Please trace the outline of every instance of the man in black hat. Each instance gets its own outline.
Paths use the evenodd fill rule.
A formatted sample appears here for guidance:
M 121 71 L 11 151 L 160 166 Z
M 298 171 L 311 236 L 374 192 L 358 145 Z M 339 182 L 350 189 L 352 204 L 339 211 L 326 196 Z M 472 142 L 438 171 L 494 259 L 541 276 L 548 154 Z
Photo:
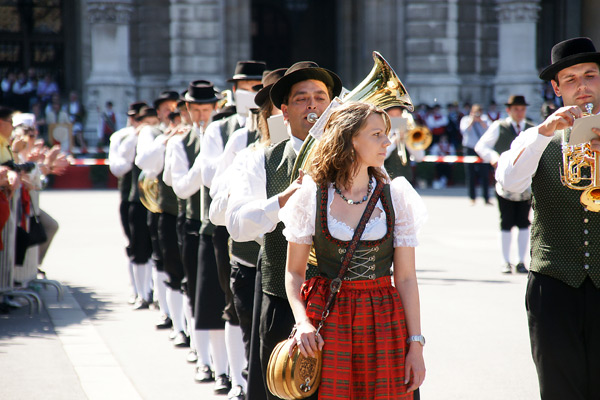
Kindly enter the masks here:
M 226 393 L 229 389 L 229 381 L 227 375 L 227 353 L 224 334 L 225 323 L 221 318 L 225 295 L 218 282 L 217 268 L 212 239 L 214 227 L 208 220 L 208 206 L 210 202 L 207 189 L 203 187 L 199 158 L 202 136 L 206 127 L 210 123 L 218 98 L 212 83 L 208 81 L 200 80 L 190 83 L 184 98 L 192 126 L 185 134 L 175 136 L 168 141 L 166 162 L 163 177 L 166 183 L 172 186 L 179 199 L 186 199 L 186 210 L 185 233 L 182 252 L 182 259 L 186 275 L 186 293 L 194 316 L 193 323 L 192 341 L 197 350 L 197 364 L 195 380 L 199 382 L 215 381 L 211 364 L 216 376 L 215 393 Z M 209 353 L 209 340 L 212 354 Z
M 574 38 L 559 43 L 552 48 L 552 64 L 541 72 L 540 78 L 551 81 L 555 94 L 562 98 L 564 106 L 558 109 L 539 125 L 523 132 L 513 143 L 510 150 L 500 156 L 496 177 L 506 190 L 517 192 L 525 190 L 531 183 L 534 211 L 531 246 L 531 262 L 526 298 L 532 354 L 537 369 L 542 399 L 567 399 L 588 400 L 600 398 L 600 258 L 600 214 L 587 211 L 580 202 L 581 191 L 571 189 L 561 183 L 561 171 L 563 167 L 562 142 L 568 140 L 574 121 L 583 116 L 586 104 L 592 103 L 592 113 L 597 114 L 600 109 L 600 55 L 589 38 Z M 600 151 L 600 138 L 595 137 L 589 144 L 594 152 Z M 600 137 L 600 126 L 591 131 Z
M 127 113 L 127 126 L 113 133 L 110 137 L 110 143 L 108 156 L 110 172 L 118 178 L 118 186 L 121 197 L 120 208 L 120 214 L 122 226 L 128 241 L 126 248 L 126 253 L 129 258 L 132 254 L 131 235 L 128 212 L 130 207 L 129 196 L 131 189 L 132 171 L 134 156 L 133 148 L 130 148 L 129 154 L 125 154 L 125 149 L 123 145 L 124 140 L 130 136 L 135 134 L 135 130 L 139 124 L 136 117 L 142 107 L 147 105 L 143 102 L 135 102 L 130 104 Z M 132 297 L 129 302 L 133 304 L 141 292 L 136 286 L 133 271 L 133 264 L 130 259 L 128 267 L 132 292 Z
M 517 193 L 506 190 L 498 182 L 495 187 L 500 214 L 501 242 L 504 261 L 501 273 L 512 273 L 512 266 L 510 262 L 510 251 L 512 239 L 510 230 L 514 227 L 519 228 L 517 237 L 519 262 L 515 265 L 515 271 L 519 273 L 528 273 L 524 263 L 529 239 L 529 214 L 531 206 L 531 191 L 529 187 L 523 192 Z M 495 169 L 500 154 L 509 149 L 512 142 L 521 132 L 534 126 L 532 123 L 526 120 L 527 104 L 523 95 L 512 95 L 505 104 L 508 117 L 494 122 L 492 124 L 475 145 L 475 151 L 484 161 L 490 163 Z
M 324 112 L 333 97 L 338 95 L 342 89 L 341 81 L 337 75 L 313 62 L 298 62 L 288 69 L 283 77 L 276 82 L 271 89 L 270 96 L 274 105 L 282 110 L 291 138 L 261 151 L 256 151 L 248 161 L 246 171 L 231 186 L 231 193 L 226 214 L 226 224 L 233 240 L 244 242 L 263 237 L 263 248 L 261 261 L 262 277 L 262 299 L 260 319 L 260 344 L 261 364 L 264 380 L 268 360 L 275 345 L 288 336 L 295 322 L 285 291 L 285 271 L 287 242 L 282 233 L 283 225 L 279 219 L 278 213 L 298 187 L 296 183 L 289 185 L 297 155 L 313 124 L 306 119 L 310 113 L 315 113 L 319 116 Z M 317 272 L 310 268 L 307 277 Z M 268 398 L 275 399 L 270 393 L 266 390 Z

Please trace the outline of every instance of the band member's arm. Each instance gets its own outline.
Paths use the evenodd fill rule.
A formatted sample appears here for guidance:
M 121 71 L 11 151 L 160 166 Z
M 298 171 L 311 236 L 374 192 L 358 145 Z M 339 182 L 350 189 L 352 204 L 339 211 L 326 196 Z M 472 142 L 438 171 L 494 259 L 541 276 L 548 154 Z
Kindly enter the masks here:
M 213 181 L 213 184 L 210 190 L 211 202 L 209 213 L 209 218 L 214 225 L 221 226 L 226 226 L 226 212 L 230 194 L 231 182 L 235 182 L 238 177 L 243 174 L 246 162 L 246 158 L 252 154 L 251 149 L 244 149 L 236 155 L 234 159 L 230 163 L 229 167 L 222 171 L 220 170 L 222 166 L 219 167 L 218 173 Z M 232 143 L 230 138 L 227 146 Z
M 538 133 L 538 127 L 533 127 L 523 132 L 512 142 L 510 150 L 505 152 L 499 157 L 495 177 L 505 190 L 521 193 L 527 189 L 531 184 L 532 178 L 538 166 L 539 161 L 545 149 L 552 139 L 552 136 L 545 136 Z
M 280 208 L 277 195 L 267 198 L 266 187 L 266 174 L 264 166 L 265 161 L 264 152 L 259 150 L 253 153 L 244 168 L 244 172 L 230 186 L 230 196 L 226 213 L 226 226 L 233 240 L 241 242 L 252 240 L 274 230 L 279 220 L 278 212 Z
M 133 163 L 133 155 L 135 152 L 135 146 L 129 145 L 129 158 L 124 157 L 128 154 L 124 150 L 126 151 L 124 142 L 126 138 L 127 132 L 134 131 L 129 127 L 128 127 L 116 132 L 111 136 L 108 156 L 110 172 L 117 177 L 121 177 L 131 170 Z
M 165 143 L 165 136 L 162 134 L 154 138 L 150 127 L 145 127 L 140 131 L 139 135 L 135 160 L 135 164 L 144 171 L 148 171 L 157 175 L 159 173 L 163 170 L 164 165 Z
M 211 181 L 211 187 L 210 196 L 214 199 L 216 192 L 213 191 L 213 187 L 218 186 L 219 181 L 222 179 L 221 177 L 224 173 L 232 164 L 238 153 L 246 147 L 248 130 L 244 127 L 235 131 L 229 139 L 222 153 L 215 162 L 216 168 L 215 173 Z
M 177 197 L 183 199 L 187 199 L 200 190 L 203 185 L 199 157 L 195 159 L 194 164 L 190 167 L 186 152 L 183 144 L 181 140 L 174 140 L 173 146 L 169 160 L 171 177 L 171 185 Z
M 211 184 L 216 172 L 217 167 L 219 163 L 219 158 L 224 150 L 224 146 L 220 131 L 220 121 L 215 121 L 208 125 L 208 126 L 202 137 L 202 142 L 200 154 L 202 175 L 202 178 L 204 185 L 210 188 Z
M 484 161 L 490 164 L 495 167 L 497 163 L 500 156 L 494 149 L 499 137 L 499 122 L 494 122 L 486 131 L 479 140 L 475 146 L 474 150 Z

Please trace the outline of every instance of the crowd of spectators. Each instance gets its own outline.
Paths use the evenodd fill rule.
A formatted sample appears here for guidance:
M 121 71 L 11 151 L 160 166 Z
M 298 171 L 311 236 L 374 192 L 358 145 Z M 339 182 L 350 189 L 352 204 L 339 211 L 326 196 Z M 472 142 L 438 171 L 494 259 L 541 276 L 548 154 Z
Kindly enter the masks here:
M 40 208 L 39 193 L 43 187 L 46 176 L 52 174 L 62 174 L 70 164 L 58 145 L 50 148 L 39 139 L 34 114 L 18 112 L 0 105 L 0 229 L 1 233 L 0 244 L 0 273 L 20 266 L 33 266 L 34 275 L 17 282 L 1 282 L 0 289 L 17 284 L 26 285 L 28 280 L 35 278 L 38 271 L 43 274 L 39 267 L 42 263 L 47 250 L 58 227 L 58 223 Z M 41 225 L 44 238 L 33 243 L 32 224 Z M 8 311 L 12 300 L 0 292 L 0 312 Z M 3 276 L 12 276 L 3 272 Z
M 7 107 L 20 112 L 34 114 L 36 127 L 41 139 L 47 144 L 53 144 L 48 131 L 51 124 L 71 124 L 72 132 L 75 145 L 79 146 L 82 152 L 87 152 L 87 147 L 83 134 L 87 112 L 76 91 L 71 91 L 67 93 L 61 92 L 61 89 L 52 74 L 48 73 L 41 75 L 34 68 L 30 68 L 27 72 L 23 71 L 16 72 L 10 71 L 5 74 L 0 85 L 0 105 Z

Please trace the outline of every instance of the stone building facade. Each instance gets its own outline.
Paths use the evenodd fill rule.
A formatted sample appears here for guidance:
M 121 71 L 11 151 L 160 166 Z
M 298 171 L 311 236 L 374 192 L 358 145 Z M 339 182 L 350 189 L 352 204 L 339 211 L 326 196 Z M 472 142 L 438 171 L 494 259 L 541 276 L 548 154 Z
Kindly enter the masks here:
M 352 89 L 367 75 L 373 65 L 371 54 L 376 49 L 388 60 L 403 81 L 415 103 L 480 102 L 487 105 L 492 99 L 501 104 L 512 93 L 524 94 L 532 105 L 530 116 L 535 120 L 542 101 L 542 86 L 537 76 L 538 71 L 548 64 L 552 45 L 565 38 L 583 35 L 590 36 L 600 48 L 600 29 L 595 22 L 600 16 L 600 8 L 595 6 L 595 0 L 72 0 L 1 0 L 0 14 L 12 7 L 19 12 L 30 12 L 35 26 L 36 7 L 55 7 L 62 22 L 53 40 L 61 49 L 54 62 L 41 67 L 24 53 L 9 60 L 3 50 L 17 36 L 7 34 L 0 16 L 0 69 L 39 67 L 55 71 L 63 88 L 80 90 L 89 111 L 86 131 L 93 132 L 98 117 L 97 108 L 111 99 L 117 110 L 124 112 L 128 103 L 138 99 L 150 101 L 163 89 L 183 90 L 189 81 L 197 79 L 213 80 L 222 90 L 227 88 L 226 79 L 232 75 L 237 59 L 264 59 L 270 68 L 284 67 L 301 60 L 313 60 L 339 74 L 346 88 Z M 22 42 L 24 47 L 33 46 L 26 37 Z

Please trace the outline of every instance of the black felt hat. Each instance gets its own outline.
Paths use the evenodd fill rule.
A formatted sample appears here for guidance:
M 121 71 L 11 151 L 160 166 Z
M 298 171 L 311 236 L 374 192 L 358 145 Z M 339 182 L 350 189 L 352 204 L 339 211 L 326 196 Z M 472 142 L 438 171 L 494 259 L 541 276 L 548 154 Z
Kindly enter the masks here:
M 342 89 L 342 83 L 340 78 L 334 73 L 324 68 L 319 67 L 315 62 L 309 61 L 297 62 L 289 68 L 285 73 L 272 87 L 270 91 L 270 97 L 276 107 L 280 108 L 284 98 L 289 92 L 292 86 L 299 82 L 312 79 L 321 81 L 333 89 L 333 96 L 338 96 Z
M 579 37 L 563 41 L 557 44 L 552 48 L 551 57 L 551 65 L 544 69 L 539 75 L 540 79 L 548 81 L 554 79 L 557 73 L 563 69 L 580 63 L 593 62 L 600 63 L 600 53 L 596 49 L 591 39 L 584 37 Z
M 147 117 L 157 117 L 157 112 L 155 108 L 150 107 L 146 106 L 143 106 L 140 110 L 136 117 L 137 120 L 141 120 Z
M 504 105 L 508 107 L 513 106 L 527 106 L 529 105 L 526 101 L 524 96 L 520 95 L 511 95 L 509 98 L 507 103 Z
M 180 97 L 178 92 L 173 91 L 163 91 L 159 96 L 159 97 L 155 99 L 153 103 L 153 108 L 158 109 L 160 105 L 161 104 L 165 101 L 178 101 Z
M 273 85 L 282 77 L 283 77 L 286 71 L 286 68 L 281 68 L 272 71 L 265 75 L 262 80 L 262 88 L 256 93 L 254 101 L 259 107 L 263 105 L 269 97 L 270 91 Z
M 263 72 L 266 68 L 266 63 L 261 61 L 238 61 L 235 70 L 234 74 L 232 78 L 228 79 L 228 82 L 233 82 L 243 80 L 261 80 Z
M 135 117 L 139 112 L 142 107 L 147 106 L 148 105 L 144 102 L 135 102 L 130 104 L 127 113 L 127 115 L 131 117 Z
M 215 91 L 213 83 L 209 81 L 203 80 L 198 80 L 190 83 L 190 84 L 184 98 L 186 102 L 201 104 L 214 103 L 220 100 Z

